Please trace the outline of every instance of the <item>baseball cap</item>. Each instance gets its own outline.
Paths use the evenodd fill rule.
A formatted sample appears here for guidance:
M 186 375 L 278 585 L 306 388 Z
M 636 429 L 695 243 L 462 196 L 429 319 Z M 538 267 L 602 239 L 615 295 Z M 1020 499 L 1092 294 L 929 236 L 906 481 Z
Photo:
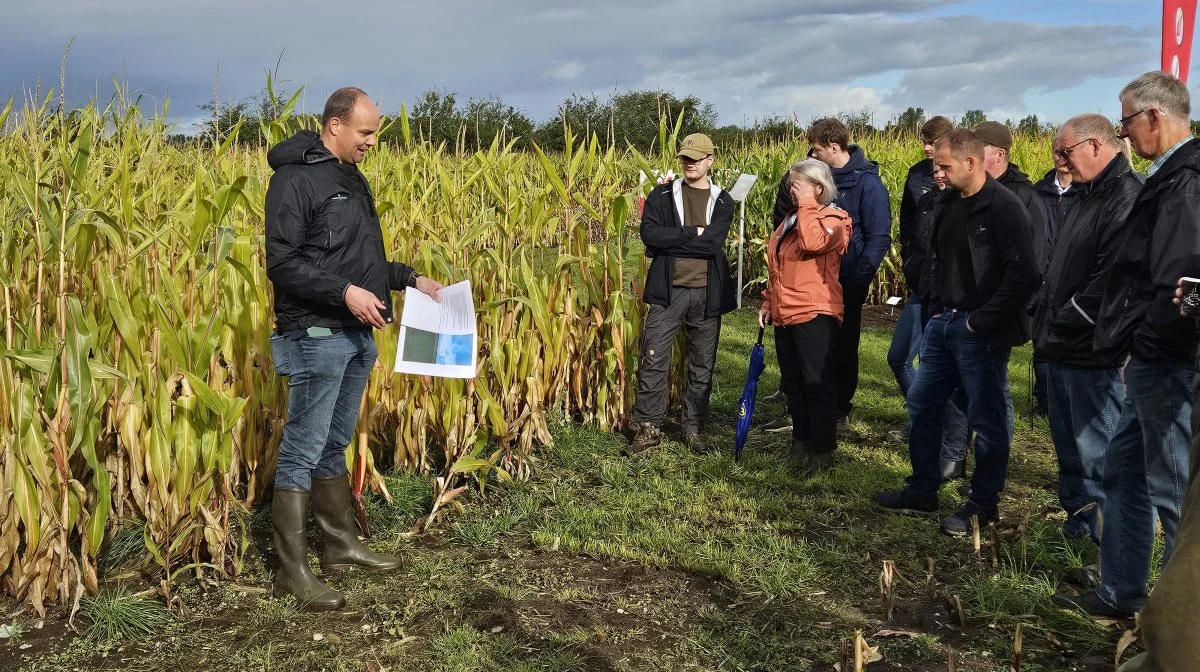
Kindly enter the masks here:
M 685 157 L 694 160 L 700 160 L 710 155 L 715 153 L 714 146 L 711 139 L 707 135 L 700 133 L 695 133 L 689 135 L 684 138 L 677 155 L 679 157 Z
M 981 141 L 988 145 L 1007 150 L 1012 148 L 1012 135 L 1009 129 L 1005 125 L 995 121 L 985 121 L 976 126 L 973 130 L 974 135 Z

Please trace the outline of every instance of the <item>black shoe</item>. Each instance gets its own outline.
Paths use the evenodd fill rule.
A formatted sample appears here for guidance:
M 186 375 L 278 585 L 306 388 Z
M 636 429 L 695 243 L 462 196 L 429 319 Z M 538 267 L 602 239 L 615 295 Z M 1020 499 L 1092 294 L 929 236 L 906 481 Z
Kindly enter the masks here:
M 938 513 L 939 505 L 937 494 L 929 497 L 920 497 L 907 488 L 895 491 L 881 491 L 874 494 L 873 499 L 878 506 L 893 512 L 911 515 L 934 516 Z
M 1064 573 L 1062 581 L 1067 584 L 1083 590 L 1090 590 L 1092 591 L 1100 585 L 1100 570 L 1098 565 L 1088 565 L 1088 566 L 1073 568 Z
M 1064 608 L 1079 611 L 1091 617 L 1118 620 L 1126 620 L 1134 618 L 1134 612 L 1113 608 L 1101 599 L 1093 589 L 1078 596 L 1072 596 L 1060 594 L 1056 594 L 1051 598 L 1053 603 Z
M 789 415 L 785 414 L 767 423 L 762 427 L 763 431 L 772 432 L 776 432 L 791 431 L 793 425 L 791 417 Z
M 972 532 L 971 518 L 972 514 L 977 517 L 981 533 L 989 523 L 997 522 L 999 518 L 997 510 L 986 511 L 968 500 L 962 510 L 942 520 L 941 528 L 944 533 L 953 536 L 966 536 Z
M 965 460 L 955 461 L 957 460 L 948 460 L 942 459 L 940 462 L 940 474 L 942 483 L 953 480 L 959 479 L 965 477 Z
M 684 435 L 684 444 L 694 453 L 700 455 L 711 454 L 715 449 L 709 444 L 703 441 L 698 433 L 689 433 Z
M 640 453 L 660 445 L 662 441 L 662 435 L 661 430 L 657 427 L 648 423 L 639 423 L 632 441 L 629 446 L 622 450 L 623 454 L 630 455 Z
M 828 471 L 834 467 L 833 452 L 824 452 L 820 453 L 809 453 L 806 463 L 801 472 L 805 478 L 811 477 L 823 472 Z
M 798 462 L 806 462 L 810 453 L 809 441 L 805 440 L 793 439 L 790 444 L 789 453 L 789 459 Z

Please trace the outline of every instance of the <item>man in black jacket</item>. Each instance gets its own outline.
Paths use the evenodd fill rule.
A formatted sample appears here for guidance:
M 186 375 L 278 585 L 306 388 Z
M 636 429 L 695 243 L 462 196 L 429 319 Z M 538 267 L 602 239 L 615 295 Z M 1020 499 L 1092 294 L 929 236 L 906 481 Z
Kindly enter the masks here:
M 1041 180 L 1034 184 L 1034 190 L 1042 200 L 1047 212 L 1050 232 L 1055 238 L 1060 230 L 1068 212 L 1075 202 L 1078 191 L 1070 189 L 1073 182 L 1070 170 L 1065 160 L 1054 153 L 1053 158 L 1055 167 L 1046 173 Z
M 1157 514 L 1165 539 L 1164 563 L 1170 560 L 1179 523 L 1181 501 L 1188 486 L 1192 408 L 1193 357 L 1198 344 L 1195 321 L 1182 316 L 1173 301 L 1178 279 L 1200 267 L 1200 143 L 1190 133 L 1190 97 L 1186 86 L 1166 72 L 1150 72 L 1132 81 L 1121 91 L 1121 129 L 1138 155 L 1152 160 L 1145 184 L 1134 202 L 1106 282 L 1096 321 L 1095 349 L 1122 362 L 1126 395 L 1104 466 L 1103 533 L 1100 546 L 1101 586 L 1075 599 L 1059 600 L 1090 614 L 1112 618 L 1127 618 L 1145 603 Z
M 699 435 L 707 415 L 722 315 L 736 307 L 736 298 L 724 251 L 734 206 L 730 195 L 712 182 L 707 174 L 715 157 L 712 141 L 704 133 L 686 136 L 679 151 L 683 178 L 655 187 L 646 199 L 640 230 L 647 257 L 651 257 L 643 297 L 649 308 L 641 340 L 641 354 L 633 419 L 636 426 L 634 439 L 627 451 L 633 453 L 644 451 L 661 443 L 660 427 L 666 413 L 668 398 L 668 378 L 673 340 L 681 325 L 686 329 L 688 372 L 681 422 L 686 445 L 698 454 L 710 450 Z
M 926 158 L 912 166 L 908 171 L 902 197 L 899 218 L 899 236 L 903 271 L 908 289 L 908 297 L 897 323 L 887 357 L 903 396 L 906 396 L 915 372 L 913 364 L 919 350 L 923 328 L 922 296 L 917 286 L 924 261 L 927 241 L 921 238 L 917 231 L 921 209 L 918 204 L 923 196 L 941 188 L 935 182 L 933 172 L 933 143 L 943 135 L 953 129 L 953 124 L 946 117 L 936 116 L 922 124 L 919 134 Z M 925 211 L 931 215 L 932 206 Z
M 975 127 L 974 132 L 985 144 L 985 167 L 990 175 L 1016 194 L 1025 206 L 1029 215 L 1036 267 L 1039 273 L 1044 273 L 1054 241 L 1054 232 L 1051 226 L 1051 219 L 1042 198 L 1037 193 L 1027 175 L 1022 172 L 1018 166 L 1010 162 L 1009 154 L 1012 144 L 1012 134 L 1005 125 L 994 121 L 985 121 Z M 1045 417 L 1046 401 L 1045 363 L 1035 346 L 1034 359 L 1034 405 L 1030 412 L 1030 418 Z
M 344 607 L 344 596 L 321 583 L 309 568 L 305 530 L 310 491 L 314 518 L 326 542 L 321 564 L 327 572 L 357 566 L 383 571 L 398 569 L 400 560 L 374 553 L 358 540 L 344 453 L 353 436 L 361 400 L 377 353 L 372 330 L 393 321 L 390 291 L 413 287 L 439 300 L 441 285 L 407 266 L 386 260 L 381 228 L 368 183 L 357 165 L 375 144 L 381 113 L 360 89 L 350 87 L 336 90 L 325 104 L 320 135 L 306 130 L 270 149 L 267 160 L 274 171 L 267 190 L 265 206 L 266 271 L 274 291 L 275 329 L 270 340 L 275 371 L 289 378 L 288 409 L 275 476 L 272 512 L 275 545 L 282 564 L 273 584 L 276 595 L 293 595 L 301 607 L 314 611 Z
M 1012 348 L 1028 340 L 1027 321 L 1020 318 L 1038 282 L 1028 231 L 1028 213 L 1018 198 L 985 172 L 983 143 L 969 131 L 960 128 L 945 135 L 936 143 L 934 160 L 952 188 L 943 192 L 931 247 L 929 312 L 932 316 L 926 330 L 921 362 L 907 401 L 910 420 L 910 459 L 914 470 L 903 490 L 877 492 L 874 499 L 880 506 L 896 512 L 929 515 L 937 514 L 942 427 L 946 403 L 960 384 L 968 400 L 968 421 L 977 434 L 975 445 L 976 463 L 969 499 L 962 510 L 942 521 L 942 531 L 954 535 L 968 534 L 973 514 L 983 526 L 998 519 L 998 498 L 1005 481 L 1011 442 L 1009 419 L 1008 364 Z
M 1059 465 L 1059 500 L 1068 517 L 1063 530 L 1068 537 L 1099 539 L 1097 505 L 1103 500 L 1102 483 L 1104 460 L 1125 395 L 1119 372 L 1120 361 L 1111 354 L 1093 352 L 1095 323 L 1104 289 L 1105 278 L 1123 238 L 1126 218 L 1143 182 L 1122 152 L 1122 145 L 1109 120 L 1095 113 L 1070 118 L 1060 129 L 1053 140 L 1055 159 L 1070 169 L 1075 202 L 1061 226 L 1035 306 L 1033 339 L 1037 349 L 1047 361 L 1048 418 Z

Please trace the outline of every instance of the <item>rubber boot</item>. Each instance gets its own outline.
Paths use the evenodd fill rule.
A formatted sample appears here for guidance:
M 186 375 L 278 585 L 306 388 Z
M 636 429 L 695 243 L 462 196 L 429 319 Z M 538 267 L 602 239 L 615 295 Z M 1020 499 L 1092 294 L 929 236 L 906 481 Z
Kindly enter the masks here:
M 965 475 L 965 461 L 943 460 L 940 461 L 941 479 L 943 483 L 951 480 L 955 480 L 961 478 Z
M 347 477 L 343 475 L 326 479 L 314 478 L 312 482 L 314 518 L 325 542 L 325 550 L 321 560 L 323 570 L 329 572 L 343 571 L 355 566 L 374 571 L 391 571 L 399 568 L 402 561 L 398 558 L 379 554 L 372 551 L 359 540 L 357 523 L 354 516 L 352 493 Z
M 345 606 L 346 601 L 343 595 L 320 582 L 310 569 L 307 555 L 306 524 L 309 495 L 308 491 L 298 490 L 275 489 L 272 504 L 272 523 L 276 550 L 280 560 L 280 569 L 275 578 L 272 591 L 277 598 L 287 595 L 294 596 L 303 611 L 326 611 L 340 609 Z

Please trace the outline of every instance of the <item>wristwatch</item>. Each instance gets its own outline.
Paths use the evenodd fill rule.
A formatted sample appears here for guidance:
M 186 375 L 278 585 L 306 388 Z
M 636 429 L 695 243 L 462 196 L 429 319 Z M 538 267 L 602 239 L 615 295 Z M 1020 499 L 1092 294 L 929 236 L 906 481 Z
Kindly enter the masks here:
M 417 279 L 423 276 L 413 269 L 410 276 L 409 283 L 408 283 L 410 287 L 416 288 Z

